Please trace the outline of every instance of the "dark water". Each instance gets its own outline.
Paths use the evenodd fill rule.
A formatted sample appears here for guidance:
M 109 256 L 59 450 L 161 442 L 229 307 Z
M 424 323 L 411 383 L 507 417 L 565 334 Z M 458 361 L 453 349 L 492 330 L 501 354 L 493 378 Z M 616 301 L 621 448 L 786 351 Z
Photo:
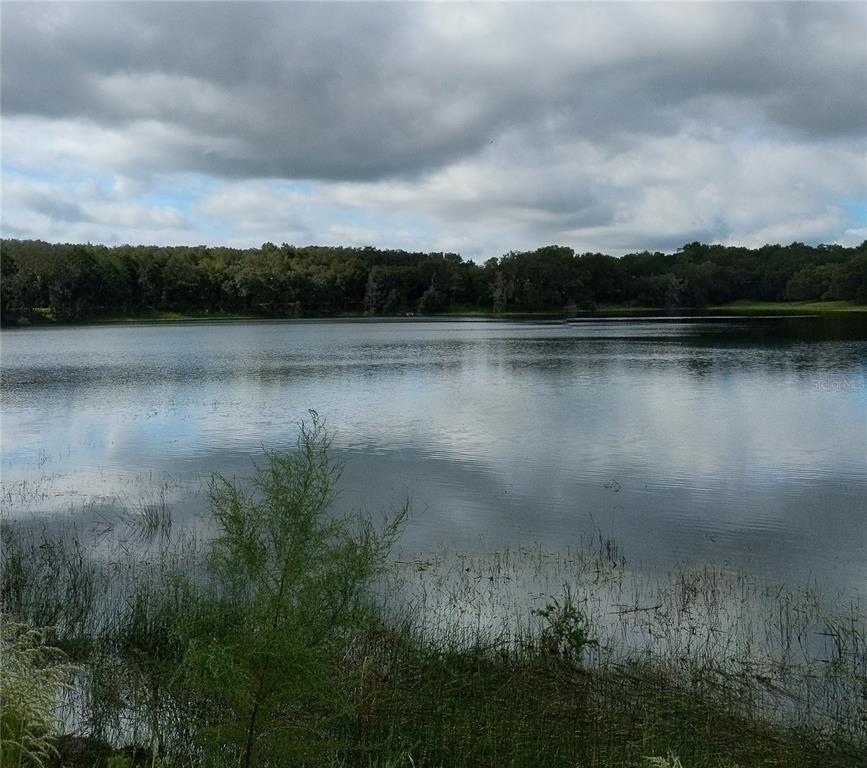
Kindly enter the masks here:
M 335 448 L 346 463 L 340 504 L 376 511 L 412 498 L 413 512 L 402 543 L 407 552 L 425 552 L 443 544 L 469 550 L 537 542 L 556 550 L 599 535 L 613 537 L 628 560 L 651 568 L 710 562 L 798 585 L 813 583 L 832 593 L 867 595 L 867 325 L 864 317 L 843 318 L 589 321 L 576 323 L 436 322 L 299 322 L 124 326 L 2 331 L 2 504 L 6 518 L 87 518 L 111 509 L 164 504 L 174 511 L 175 524 L 203 519 L 203 485 L 211 471 L 248 476 L 261 449 L 292 446 L 300 419 L 316 408 L 336 434 Z

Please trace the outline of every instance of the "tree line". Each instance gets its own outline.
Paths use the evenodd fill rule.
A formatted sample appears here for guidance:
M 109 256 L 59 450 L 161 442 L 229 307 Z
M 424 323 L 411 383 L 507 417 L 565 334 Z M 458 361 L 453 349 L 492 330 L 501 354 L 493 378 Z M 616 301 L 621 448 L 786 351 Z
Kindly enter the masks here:
M 577 253 L 571 248 L 555 245 L 524 252 L 513 251 L 479 265 L 454 253 L 431 253 L 363 248 L 263 244 L 260 248 L 129 246 L 54 244 L 41 241 L 5 239 L 0 242 L 0 307 L 4 323 L 42 314 L 58 320 L 78 320 L 109 315 L 172 311 L 184 313 L 235 313 L 271 317 L 361 314 L 382 316 L 468 310 L 514 312 L 591 310 L 607 304 L 661 308 L 700 307 L 740 300 L 765 301 L 847 300 L 867 304 L 867 241 L 856 247 L 833 245 L 767 245 L 754 249 L 693 242 L 672 253 L 642 251 L 616 258 L 600 253 Z

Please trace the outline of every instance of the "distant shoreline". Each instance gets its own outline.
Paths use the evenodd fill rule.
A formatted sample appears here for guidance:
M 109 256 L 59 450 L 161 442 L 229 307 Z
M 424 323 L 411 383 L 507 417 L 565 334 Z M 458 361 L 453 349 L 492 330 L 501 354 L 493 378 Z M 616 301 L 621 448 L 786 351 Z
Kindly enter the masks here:
M 459 311 L 426 314 L 388 315 L 367 315 L 359 313 L 302 316 L 226 313 L 188 313 L 161 311 L 99 316 L 77 320 L 56 319 L 42 312 L 20 323 L 13 320 L 4 324 L 3 328 L 22 327 L 71 327 L 96 325 L 213 323 L 251 321 L 323 320 L 368 321 L 388 321 L 411 320 L 418 321 L 476 319 L 503 320 L 538 319 L 606 319 L 649 317 L 670 318 L 704 316 L 780 317 L 858 314 L 867 314 L 867 305 L 841 301 L 813 302 L 755 302 L 746 301 L 702 307 L 681 307 L 668 309 L 655 307 L 630 307 L 619 305 L 602 305 L 594 310 L 521 312 L 504 312 L 496 313 L 480 308 L 463 308 Z

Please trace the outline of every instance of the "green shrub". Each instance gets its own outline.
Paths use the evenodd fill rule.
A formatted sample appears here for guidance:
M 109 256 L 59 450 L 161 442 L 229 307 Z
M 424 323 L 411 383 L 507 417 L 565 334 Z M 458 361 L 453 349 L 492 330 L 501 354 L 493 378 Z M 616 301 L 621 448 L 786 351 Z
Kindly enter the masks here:
M 337 749 L 341 722 L 348 717 L 350 682 L 342 672 L 354 639 L 378 616 L 369 596 L 375 580 L 385 571 L 388 554 L 406 510 L 379 532 L 364 516 L 336 517 L 330 513 L 341 468 L 331 457 L 330 440 L 319 417 L 312 411 L 312 422 L 302 425 L 296 453 L 269 453 L 251 485 L 215 475 L 210 487 L 211 504 L 219 529 L 207 562 L 208 585 L 194 590 L 186 611 L 178 612 L 177 639 L 184 650 L 176 682 L 198 719 L 194 736 L 206 753 L 235 756 L 244 767 L 279 757 L 283 764 L 301 763 Z
M 550 654 L 580 663 L 586 651 L 598 646 L 598 642 L 594 639 L 589 619 L 577 603 L 570 587 L 565 584 L 562 598 L 552 597 L 543 609 L 537 609 L 533 613 L 545 621 L 539 638 L 542 648 Z

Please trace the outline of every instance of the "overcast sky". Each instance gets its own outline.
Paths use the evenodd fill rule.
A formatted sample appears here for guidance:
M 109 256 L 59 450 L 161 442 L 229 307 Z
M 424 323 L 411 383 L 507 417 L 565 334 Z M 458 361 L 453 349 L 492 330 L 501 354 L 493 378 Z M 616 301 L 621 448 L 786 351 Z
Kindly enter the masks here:
M 260 245 L 263 241 L 357 245 L 455 251 L 479 259 L 551 243 L 618 254 L 643 248 L 671 250 L 693 240 L 755 245 L 789 241 L 859 243 L 867 236 L 867 3 L 560 4 L 186 3 L 2 3 L 2 236 L 67 242 Z

